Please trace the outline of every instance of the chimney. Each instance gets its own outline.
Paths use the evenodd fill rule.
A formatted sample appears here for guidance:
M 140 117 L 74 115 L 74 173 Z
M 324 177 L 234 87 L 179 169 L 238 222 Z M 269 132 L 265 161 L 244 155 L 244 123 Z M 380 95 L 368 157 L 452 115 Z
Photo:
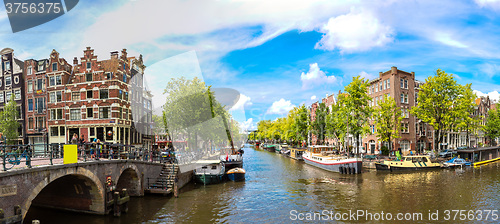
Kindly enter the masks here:
M 114 52 L 110 52 L 111 56 L 111 59 L 117 59 L 118 57 L 118 51 L 112 51 Z
M 415 76 L 415 72 L 411 72 L 412 76 L 414 77 Z
M 392 66 L 391 68 L 391 72 L 394 74 L 398 73 L 397 72 L 397 67 L 396 66 Z
M 121 53 L 122 53 L 122 56 L 123 60 L 127 60 L 127 50 L 124 48 Z
M 383 73 L 384 72 L 379 72 L 379 76 L 381 77 Z

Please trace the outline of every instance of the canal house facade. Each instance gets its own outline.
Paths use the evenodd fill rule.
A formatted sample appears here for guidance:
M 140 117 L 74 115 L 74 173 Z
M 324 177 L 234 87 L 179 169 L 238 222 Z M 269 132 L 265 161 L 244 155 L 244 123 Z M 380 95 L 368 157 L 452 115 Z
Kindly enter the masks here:
M 25 120 L 26 124 L 25 131 L 27 138 L 27 143 L 32 144 L 44 144 L 48 142 L 48 110 L 47 106 L 48 102 L 47 81 L 47 74 L 46 72 L 48 63 L 47 59 L 38 60 L 30 59 L 24 61 L 25 91 L 24 93 L 25 97 Z
M 16 118 L 20 125 L 18 129 L 19 138 L 17 140 L 19 144 L 23 144 L 26 142 L 25 125 L 25 113 L 24 76 L 23 72 L 24 66 L 24 62 L 14 57 L 14 50 L 10 48 L 5 48 L 0 51 L 0 61 L 1 65 L 0 78 L 0 111 L 2 111 L 5 106 L 9 101 L 12 95 L 14 95 L 14 99 L 17 105 L 17 111 Z

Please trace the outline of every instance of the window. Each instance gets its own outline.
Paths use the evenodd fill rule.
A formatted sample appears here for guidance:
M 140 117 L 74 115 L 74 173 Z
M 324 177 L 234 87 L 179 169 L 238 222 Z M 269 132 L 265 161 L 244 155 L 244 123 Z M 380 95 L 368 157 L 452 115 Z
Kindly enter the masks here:
M 62 91 L 58 91 L 54 92 L 51 92 L 49 95 L 50 98 L 49 99 L 51 103 L 57 102 L 61 102 L 62 100 Z
M 90 82 L 93 81 L 92 73 L 87 73 L 86 76 L 86 82 Z
M 10 69 L 10 61 L 7 61 L 3 64 L 5 64 L 5 70 L 3 71 L 9 71 Z
M 11 91 L 6 91 L 5 94 L 5 101 L 8 102 L 10 101 L 12 93 Z
M 408 103 L 408 94 L 404 94 L 404 99 L 405 103 Z
M 401 93 L 401 103 L 404 103 L 404 95 L 405 94 Z
M 57 65 L 57 63 L 53 63 L 52 66 L 52 71 L 57 71 L 58 70 Z
M 45 117 L 36 117 L 36 128 L 40 130 L 41 129 L 45 128 Z
M 92 99 L 93 97 L 93 91 L 91 90 L 87 90 L 86 98 L 88 99 Z
M 418 101 L 418 93 L 416 91 L 415 96 L 415 103 L 419 102 Z
M 89 136 L 95 136 L 95 128 L 94 127 L 90 127 L 89 130 L 90 130 L 89 133 L 90 133 Z
M 33 99 L 28 99 L 28 111 L 33 111 Z
M 408 80 L 405 79 L 404 82 L 404 88 L 407 89 L 408 89 Z
M 63 118 L 63 109 L 56 109 L 56 115 L 57 115 L 56 119 L 58 120 L 62 120 Z
M 107 99 L 109 94 L 109 90 L 107 89 L 101 89 L 99 92 L 100 99 Z
M 125 82 L 126 84 L 127 80 L 127 75 L 125 74 L 123 74 L 123 82 Z
M 30 93 L 33 91 L 33 84 L 31 80 L 27 82 L 27 92 Z
M 50 118 L 51 120 L 55 120 L 56 118 L 56 109 L 51 109 L 50 112 Z
M 79 101 L 80 99 L 80 92 L 72 92 L 72 101 Z
M 86 115 L 87 113 L 87 118 L 92 118 L 93 116 L 93 108 L 87 108 L 87 112 Z
M 401 126 L 402 133 L 409 133 L 409 127 L 408 129 L 409 125 L 408 123 L 402 123 Z
M 29 75 L 33 74 L 32 73 L 32 66 L 29 66 L 27 70 L 28 70 L 27 73 Z
M 65 134 L 65 127 L 63 126 L 60 127 L 60 132 L 59 132 L 61 136 L 64 136 Z
M 39 97 L 41 98 L 36 98 L 35 101 L 35 111 L 38 113 L 42 113 L 45 108 L 45 98 L 43 97 Z
M 401 88 L 404 88 L 404 80 L 402 79 L 400 79 L 400 82 Z
M 126 70 L 126 64 L 124 62 L 123 66 L 123 70 Z
M 11 77 L 12 76 L 9 76 L 5 77 L 5 85 L 7 86 L 11 85 L 12 82 Z
M 387 89 L 387 80 L 384 80 L 383 84 L 383 88 L 384 90 Z
M 44 70 L 43 67 L 44 69 L 43 64 L 44 63 L 40 63 L 39 61 L 38 71 L 42 71 Z
M 16 89 L 15 91 L 14 89 L 15 100 L 20 100 L 21 98 L 21 90 L 20 89 Z
M 378 92 L 378 84 L 379 83 L 375 84 L 375 92 Z
M 80 120 L 81 118 L 81 110 L 79 109 L 70 109 L 70 120 Z
M 110 108 L 108 107 L 100 107 L 99 110 L 99 118 L 104 119 L 110 118 Z
M 118 118 L 121 119 L 122 117 L 123 109 L 121 108 L 119 108 Z
M 410 147 L 409 141 L 405 140 L 402 140 L 400 144 L 402 151 L 407 151 L 411 148 Z
M 50 135 L 53 136 L 58 136 L 58 129 L 60 128 L 56 127 L 51 127 L 50 130 Z
M 22 118 L 21 117 L 21 106 L 17 106 L 16 109 L 16 114 L 15 118 L 18 119 Z
M 125 120 L 129 119 L 129 115 L 127 114 L 129 114 L 128 109 L 123 110 L 125 111 L 124 119 L 127 119 Z
M 54 86 L 55 84 L 55 78 L 56 77 L 52 76 L 50 77 L 49 78 L 49 86 Z
M 60 75 L 59 75 L 55 77 L 56 81 L 56 85 L 61 85 L 62 84 L 62 80 Z
M 124 95 L 124 100 L 127 100 L 128 102 L 128 92 L 125 92 Z
M 56 94 L 56 98 L 57 102 L 61 102 L 62 100 L 62 91 L 57 91 Z
M 107 72 L 105 75 L 107 80 L 110 80 L 112 77 L 112 73 L 111 72 Z
M 383 89 L 383 82 L 380 82 L 379 85 L 380 90 L 379 88 L 379 90 L 382 91 Z
M 34 126 L 34 121 L 32 117 L 29 117 L 28 122 L 28 129 L 33 130 Z
M 121 90 L 119 90 L 118 97 L 119 99 L 123 99 L 122 98 L 123 91 Z
M 37 88 L 36 90 L 42 90 L 43 86 L 43 80 L 41 79 L 37 79 L 37 84 L 36 82 Z
M 86 68 L 89 69 L 91 69 L 91 62 L 87 62 L 86 64 Z
M 387 89 L 390 89 L 390 79 L 387 79 Z

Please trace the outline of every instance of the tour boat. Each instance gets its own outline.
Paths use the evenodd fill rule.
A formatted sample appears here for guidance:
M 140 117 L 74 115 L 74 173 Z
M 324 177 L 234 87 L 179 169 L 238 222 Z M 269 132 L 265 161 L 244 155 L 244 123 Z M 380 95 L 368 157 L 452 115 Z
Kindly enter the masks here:
M 403 156 L 401 160 L 392 161 L 388 160 L 379 163 L 375 163 L 376 169 L 377 170 L 385 170 L 389 171 L 404 170 L 419 170 L 434 169 L 441 168 L 441 165 L 439 163 L 435 163 L 431 161 L 429 156 L 423 155 L 419 155 L 421 156 Z
M 194 170 L 195 181 L 201 183 L 205 184 L 203 185 L 209 184 L 213 184 L 220 183 L 222 180 L 225 172 L 225 168 L 223 164 L 222 164 L 220 160 L 202 160 L 197 162 L 197 164 L 201 164 L 202 166 Z
M 230 169 L 227 173 L 228 178 L 233 181 L 240 181 L 245 180 L 245 173 L 246 173 L 244 169 L 242 168 L 237 167 L 237 168 Z
M 344 173 L 352 174 L 361 173 L 362 169 L 362 158 L 350 157 L 337 154 L 333 146 L 322 146 L 316 145 L 314 146 L 309 146 L 306 152 L 303 153 L 302 157 L 305 163 L 320 168 L 330 171 Z

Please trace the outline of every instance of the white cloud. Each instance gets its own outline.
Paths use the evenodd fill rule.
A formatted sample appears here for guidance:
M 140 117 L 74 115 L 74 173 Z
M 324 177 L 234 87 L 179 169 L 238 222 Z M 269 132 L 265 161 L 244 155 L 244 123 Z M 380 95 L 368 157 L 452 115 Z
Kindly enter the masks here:
M 310 96 L 312 97 L 309 99 L 314 100 L 317 98 L 316 95 L 312 95 L 314 96 Z
M 479 70 L 483 73 L 478 75 L 486 75 L 490 77 L 492 77 L 498 74 L 500 74 L 500 66 L 496 64 L 484 63 L 486 64 L 482 64 L 479 69 Z
M 495 10 L 496 10 L 500 9 L 500 0 L 475 0 L 476 4 L 483 8 L 489 7 Z
M 240 122 L 240 126 L 241 130 L 245 131 L 246 130 L 250 130 L 248 131 L 254 130 L 256 129 L 256 125 L 253 121 L 253 118 L 249 118 L 249 119 L 241 123 Z
M 251 102 L 251 98 L 241 93 L 238 102 L 230 109 L 231 111 L 238 110 L 245 110 L 245 107 L 251 106 L 253 103 Z
M 391 27 L 382 23 L 373 15 L 369 11 L 357 12 L 352 11 L 348 14 L 330 18 L 327 24 L 322 27 L 320 31 L 324 34 L 321 40 L 316 44 L 315 48 L 319 49 L 330 50 L 338 49 L 342 52 L 347 52 L 364 51 L 374 47 L 383 46 L 393 41 L 394 31 Z
M 376 79 L 374 78 L 378 77 L 372 74 L 370 74 L 364 71 L 361 72 L 357 74 L 361 77 L 364 78 L 365 78 L 369 80 Z
M 292 104 L 290 100 L 286 100 L 282 98 L 278 101 L 273 102 L 272 106 L 268 109 L 267 114 L 277 114 L 282 115 L 288 113 L 288 111 L 289 111 L 295 107 L 296 106 Z
M 329 84 L 335 83 L 338 79 L 334 76 L 326 76 L 325 72 L 321 71 L 317 63 L 314 63 L 309 65 L 309 71 L 306 73 L 302 72 L 301 77 L 302 84 L 302 88 L 303 90 L 312 88 L 313 87 L 317 85 L 324 84 L 326 83 Z
M 483 96 L 484 97 L 489 96 L 490 99 L 495 101 L 498 102 L 499 102 L 500 97 L 500 93 L 497 91 L 493 91 L 488 93 L 484 93 L 480 91 L 476 90 L 473 90 L 474 93 L 479 97 Z
M 451 34 L 448 33 L 438 32 L 435 37 L 435 41 L 436 40 L 442 43 L 453 47 L 462 48 L 467 48 L 469 47 L 465 44 L 451 37 Z

